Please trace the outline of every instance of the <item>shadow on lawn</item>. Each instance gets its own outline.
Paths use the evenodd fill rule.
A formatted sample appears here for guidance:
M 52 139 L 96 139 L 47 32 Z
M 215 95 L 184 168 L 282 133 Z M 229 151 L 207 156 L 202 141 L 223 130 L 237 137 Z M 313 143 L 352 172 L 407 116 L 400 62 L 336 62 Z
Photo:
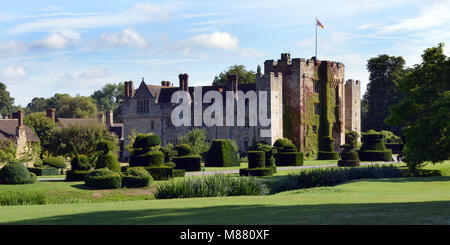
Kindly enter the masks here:
M 199 208 L 177 208 L 133 210 L 101 211 L 41 218 L 8 223 L 3 224 L 30 225 L 112 225 L 197 225 L 230 225 L 237 224 L 242 225 L 269 224 L 347 224 L 351 225 L 368 224 L 450 224 L 450 201 L 433 201 L 429 202 L 389 203 L 355 204 L 331 204 L 309 205 L 272 206 L 262 205 L 240 205 L 218 206 Z

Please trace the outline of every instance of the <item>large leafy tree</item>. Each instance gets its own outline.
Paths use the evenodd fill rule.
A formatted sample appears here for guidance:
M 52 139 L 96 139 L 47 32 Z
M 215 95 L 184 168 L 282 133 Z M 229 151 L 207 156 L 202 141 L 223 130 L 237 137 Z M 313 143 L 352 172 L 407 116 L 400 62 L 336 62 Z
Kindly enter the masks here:
M 63 118 L 94 118 L 98 116 L 97 111 L 97 107 L 94 101 L 91 97 L 87 97 L 78 95 L 75 98 L 67 94 L 56 94 L 54 97 L 50 98 L 49 104 L 52 105 L 54 104 L 56 109 L 56 116 Z
M 404 73 L 405 60 L 401 57 L 390 56 L 383 54 L 368 60 L 367 67 L 370 74 L 366 92 L 363 97 L 362 105 L 367 106 L 367 112 L 362 121 L 362 130 L 365 131 L 372 129 L 376 131 L 386 130 L 391 131 L 398 135 L 400 132 L 400 128 L 396 126 L 388 125 L 383 120 L 389 116 L 389 107 L 398 103 L 403 96 L 400 90 L 397 86 L 394 81 Z
M 27 112 L 29 113 L 42 112 L 51 107 L 49 104 L 49 99 L 48 99 L 41 97 L 36 97 L 32 99 L 32 100 L 26 107 Z
M 188 144 L 192 149 L 193 153 L 199 155 L 203 155 L 208 151 L 210 147 L 210 143 L 209 143 L 205 140 L 207 140 L 206 133 L 204 129 L 193 128 L 191 130 L 184 134 L 179 136 L 178 139 L 180 144 Z
M 124 83 L 119 83 L 117 84 L 109 84 L 105 85 L 102 89 L 96 91 L 90 96 L 96 101 L 98 111 L 105 112 L 111 109 L 114 113 L 114 121 L 118 122 L 122 122 L 121 109 L 121 105 L 123 100 L 124 90 Z
M 414 171 L 428 161 L 435 163 L 442 162 L 450 157 L 450 77 L 450 58 L 445 56 L 443 52 L 443 43 L 439 45 L 425 50 L 422 56 L 422 63 L 416 65 L 412 68 L 407 69 L 406 74 L 402 77 L 398 79 L 398 85 L 405 96 L 397 105 L 391 107 L 391 114 L 386 120 L 387 123 L 398 126 L 403 125 L 403 131 L 405 142 L 403 153 L 408 166 L 410 170 Z
M 24 123 L 29 126 L 33 129 L 40 140 L 40 141 L 41 146 L 44 150 L 43 154 L 50 146 L 51 140 L 51 130 L 55 128 L 57 124 L 45 115 L 47 114 L 43 112 L 36 112 L 34 113 L 28 114 L 24 119 Z
M 0 82 L 0 114 L 11 114 L 14 110 L 14 98 L 11 97 L 9 92 L 5 89 L 7 88 L 5 84 Z
M 255 75 L 257 74 L 253 70 L 247 71 L 244 65 L 234 65 L 229 67 L 228 68 L 228 69 L 222 72 L 217 76 L 215 78 L 213 82 L 213 85 L 227 86 L 227 75 L 230 75 L 237 74 L 239 78 L 238 79 L 238 83 L 241 84 L 248 84 L 255 83 L 256 79 Z

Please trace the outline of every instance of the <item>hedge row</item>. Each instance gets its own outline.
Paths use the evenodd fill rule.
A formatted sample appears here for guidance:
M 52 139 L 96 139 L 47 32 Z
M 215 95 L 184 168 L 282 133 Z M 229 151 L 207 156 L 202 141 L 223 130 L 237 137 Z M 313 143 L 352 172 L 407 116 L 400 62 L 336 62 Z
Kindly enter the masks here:
M 37 167 L 33 168 L 28 168 L 28 171 L 37 175 L 38 176 L 58 175 L 59 173 L 58 169 L 53 167 Z
M 205 164 L 206 167 L 225 167 L 240 166 L 239 157 L 238 159 L 238 154 L 233 147 L 231 140 L 220 139 L 216 139 L 218 140 L 213 140 L 211 146 L 206 155 Z
M 183 169 L 186 171 L 201 171 L 201 160 L 202 160 L 201 156 L 197 155 L 189 155 L 187 156 L 173 157 L 173 160 L 175 164 L 175 169 Z
M 299 152 L 280 152 L 276 154 L 275 155 L 276 166 L 302 166 L 303 164 L 304 157 L 303 153 Z

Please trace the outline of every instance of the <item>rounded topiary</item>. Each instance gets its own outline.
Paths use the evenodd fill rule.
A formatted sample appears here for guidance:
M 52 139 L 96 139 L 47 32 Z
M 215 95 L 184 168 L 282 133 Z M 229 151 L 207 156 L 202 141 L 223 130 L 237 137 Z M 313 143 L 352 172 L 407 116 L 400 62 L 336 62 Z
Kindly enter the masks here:
M 50 157 L 43 159 L 43 165 L 44 165 L 57 168 L 62 169 L 67 167 L 67 165 L 64 158 L 61 156 L 57 156 L 59 157 Z
M 384 138 L 383 134 L 372 131 L 369 133 L 362 133 L 362 145 L 359 151 L 358 150 L 359 157 L 361 161 L 392 161 L 392 150 L 387 150 L 384 144 Z
M 29 171 L 25 166 L 23 163 L 16 162 L 12 162 L 7 164 L 2 168 L 0 170 L 0 184 L 30 184 L 35 182 L 36 180 L 36 175 L 29 172 Z
M 187 144 L 179 144 L 181 145 L 176 145 L 174 148 L 175 151 L 177 151 L 177 156 L 186 156 L 192 154 L 192 148 Z
M 76 170 L 73 169 L 66 172 L 66 181 L 82 181 L 86 178 L 84 177 L 91 172 L 93 171 L 91 170 Z
M 114 143 L 110 141 L 106 140 L 102 140 L 98 142 L 97 145 L 96 149 L 99 151 L 103 152 L 103 154 L 107 154 L 113 150 L 114 148 Z
M 278 149 L 278 148 L 282 148 L 288 145 L 293 145 L 293 144 L 290 139 L 286 138 L 281 138 L 277 139 L 274 143 L 273 146 Z
M 161 140 L 159 136 L 158 135 L 150 134 L 141 134 L 137 136 L 134 143 L 133 144 L 133 148 L 139 148 L 143 149 L 152 147 L 153 146 L 161 145 Z
M 321 138 L 318 154 L 317 160 L 337 160 L 339 159 L 339 155 L 336 151 L 335 153 L 334 150 L 333 144 L 334 140 L 332 137 L 326 136 Z
M 103 189 L 116 189 L 121 188 L 122 184 L 122 179 L 120 174 L 111 170 L 106 168 L 101 168 L 103 169 L 98 169 L 90 172 L 90 173 L 85 176 L 85 185 L 92 188 Z
M 151 175 L 150 175 L 148 171 L 141 167 L 129 167 L 123 174 L 122 181 L 122 185 L 123 187 L 132 188 L 136 188 L 149 186 L 152 183 L 153 179 Z
M 90 163 L 88 157 L 85 155 L 79 155 L 77 154 L 71 161 L 71 169 L 74 170 L 88 170 L 92 168 L 93 167 Z
M 111 154 L 107 154 L 105 155 L 100 155 L 97 160 L 95 169 L 96 168 L 97 169 L 107 168 L 115 172 L 120 173 L 120 165 L 118 161 L 117 157 Z
M 240 166 L 238 154 L 233 146 L 233 142 L 231 140 L 223 139 L 218 139 L 212 141 L 210 148 L 206 154 L 205 165 L 207 167 L 225 167 Z
M 357 153 L 354 148 L 354 144 L 346 144 L 341 146 L 342 150 L 341 155 L 340 153 L 341 158 L 342 159 L 338 161 L 338 166 L 347 167 L 359 166 L 360 164 L 360 160 Z

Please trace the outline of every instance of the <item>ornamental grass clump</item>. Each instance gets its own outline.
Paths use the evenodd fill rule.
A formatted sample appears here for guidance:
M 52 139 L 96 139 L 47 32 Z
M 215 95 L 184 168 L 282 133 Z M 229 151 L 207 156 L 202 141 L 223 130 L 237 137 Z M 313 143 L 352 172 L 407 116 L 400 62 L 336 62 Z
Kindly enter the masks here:
M 217 175 L 197 177 L 192 177 L 181 179 L 174 179 L 159 186 L 154 196 L 158 199 L 186 198 L 205 197 L 238 196 L 241 195 L 263 195 L 268 193 L 267 188 L 262 182 L 253 177 L 241 177 L 237 178 L 226 175 L 219 174 Z
M 22 191 L 18 192 L 8 191 L 6 192 L 0 192 L 0 206 L 26 205 L 41 205 L 48 204 L 50 203 L 49 198 L 45 193 L 39 192 L 34 192 Z

